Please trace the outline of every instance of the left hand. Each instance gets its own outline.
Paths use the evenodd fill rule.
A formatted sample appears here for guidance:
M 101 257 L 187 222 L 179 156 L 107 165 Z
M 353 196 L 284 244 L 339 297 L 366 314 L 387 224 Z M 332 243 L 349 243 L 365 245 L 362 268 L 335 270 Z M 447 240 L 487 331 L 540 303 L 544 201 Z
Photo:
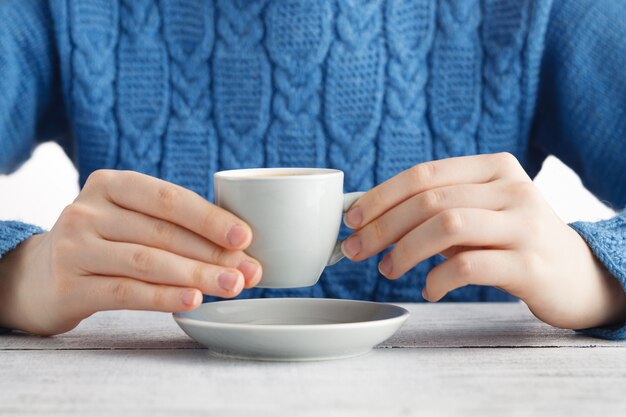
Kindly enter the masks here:
M 357 201 L 346 215 L 346 224 L 357 231 L 342 244 L 344 255 L 355 261 L 364 260 L 395 244 L 379 265 L 380 273 L 390 279 L 398 278 L 418 263 L 438 253 L 449 258 L 428 273 L 423 296 L 430 301 L 437 301 L 452 290 L 471 284 L 495 286 L 523 300 L 537 317 L 547 323 L 559 327 L 577 329 L 610 324 L 626 320 L 626 294 L 619 283 L 597 260 L 583 239 L 560 219 L 543 198 L 514 156 L 507 153 L 452 158 L 418 164 L 369 191 Z

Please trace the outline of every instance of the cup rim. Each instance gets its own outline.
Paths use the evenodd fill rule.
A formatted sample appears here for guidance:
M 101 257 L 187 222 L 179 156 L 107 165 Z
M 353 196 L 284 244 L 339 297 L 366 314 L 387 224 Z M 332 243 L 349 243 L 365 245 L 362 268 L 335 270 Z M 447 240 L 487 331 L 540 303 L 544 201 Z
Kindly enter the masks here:
M 213 174 L 215 179 L 241 181 L 283 181 L 288 180 L 292 181 L 297 180 L 297 181 L 316 180 L 334 177 L 338 175 L 343 177 L 343 171 L 337 169 L 325 168 L 293 167 L 281 167 L 279 168 L 248 168 L 219 171 Z M 292 173 L 297 174 L 292 176 L 269 176 L 274 173 Z

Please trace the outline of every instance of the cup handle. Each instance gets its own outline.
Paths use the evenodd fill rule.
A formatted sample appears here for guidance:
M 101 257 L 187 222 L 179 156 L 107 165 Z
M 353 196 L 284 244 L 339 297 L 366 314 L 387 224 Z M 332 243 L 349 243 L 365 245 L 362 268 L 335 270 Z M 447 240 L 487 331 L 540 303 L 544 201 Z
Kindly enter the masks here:
M 343 213 L 346 213 L 349 209 L 365 192 L 354 192 L 350 193 L 344 194 Z M 341 251 L 341 247 L 342 241 L 338 240 L 335 245 L 331 255 L 327 264 L 328 266 L 333 265 L 339 261 L 344 258 L 343 252 Z

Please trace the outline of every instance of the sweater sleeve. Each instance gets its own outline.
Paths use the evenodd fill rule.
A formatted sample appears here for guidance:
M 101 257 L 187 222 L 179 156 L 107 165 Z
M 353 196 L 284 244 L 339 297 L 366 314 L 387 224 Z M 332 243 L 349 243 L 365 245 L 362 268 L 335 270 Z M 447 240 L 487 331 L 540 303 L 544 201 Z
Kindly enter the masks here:
M 622 211 L 626 205 L 626 41 L 626 10 L 622 0 L 582 0 L 555 2 L 546 36 L 545 53 L 542 65 L 537 111 L 530 149 L 544 157 L 553 154 L 577 172 L 586 187 L 620 214 L 611 219 L 597 222 L 577 222 L 570 225 L 585 239 L 597 257 L 626 290 L 626 212 Z M 610 339 L 626 339 L 626 316 L 622 324 L 609 328 L 598 328 L 583 330 L 587 334 Z
M 15 170 L 29 157 L 37 144 L 48 140 L 62 138 L 66 125 L 61 97 L 57 58 L 54 46 L 54 33 L 47 1 L 0 0 L 0 175 L 8 174 Z M 0 257 L 33 234 L 43 232 L 39 227 L 15 221 L 0 221 Z M 0 204 L 11 196 L 0 195 Z

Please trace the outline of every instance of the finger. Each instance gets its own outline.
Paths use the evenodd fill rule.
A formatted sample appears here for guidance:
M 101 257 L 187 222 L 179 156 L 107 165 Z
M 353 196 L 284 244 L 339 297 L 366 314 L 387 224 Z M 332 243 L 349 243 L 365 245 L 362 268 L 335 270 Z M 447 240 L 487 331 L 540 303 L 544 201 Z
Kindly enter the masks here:
M 84 288 L 86 293 L 84 298 L 87 302 L 92 313 L 99 311 L 114 310 L 145 310 L 167 312 L 178 312 L 192 310 L 200 305 L 202 301 L 202 293 L 196 288 L 185 288 L 163 285 L 157 285 L 123 277 L 86 276 L 87 283 Z
M 89 178 L 85 188 L 88 194 L 92 189 L 104 190 L 106 197 L 115 204 L 126 209 L 139 212 L 177 224 L 198 234 L 222 247 L 233 250 L 245 249 L 251 243 L 252 235 L 250 227 L 244 222 L 229 212 L 209 202 L 197 194 L 180 186 L 146 175 L 130 171 L 119 171 L 101 170 L 94 173 Z
M 524 278 L 527 265 L 523 262 L 518 252 L 510 250 L 475 250 L 460 253 L 432 269 L 427 276 L 426 283 L 423 293 L 424 298 L 432 302 L 438 301 L 451 291 L 471 284 L 476 285 L 486 285 L 498 287 L 509 292 L 516 293 L 516 289 Z
M 402 237 L 390 252 L 385 255 L 379 266 L 380 272 L 386 277 L 392 279 L 398 278 L 418 263 L 453 246 L 461 245 L 466 246 L 480 246 L 508 248 L 515 243 L 519 236 L 518 225 L 508 213 L 481 209 L 472 209 L 464 208 L 444 211 L 431 218 Z
M 87 271 L 93 274 L 109 276 L 122 276 L 156 284 L 161 284 L 184 287 L 197 288 L 205 294 L 226 298 L 233 297 L 240 293 L 244 286 L 243 274 L 237 269 L 218 266 L 186 258 L 163 250 L 130 243 L 100 240 L 93 244 L 89 245 L 89 249 L 81 253 L 80 265 Z
M 347 257 L 355 261 L 360 261 L 375 255 L 399 240 L 403 236 L 428 219 L 443 211 L 455 208 L 480 208 L 494 210 L 499 210 L 506 206 L 507 194 L 504 192 L 508 184 L 503 182 L 494 182 L 487 184 L 470 184 L 456 185 L 437 188 L 420 193 L 399 204 L 366 225 L 347 239 L 342 245 L 342 249 Z
M 260 263 L 241 251 L 233 251 L 225 249 L 189 230 L 168 221 L 152 217 L 136 212 L 120 208 L 116 208 L 114 212 L 100 218 L 95 226 L 98 234 L 105 239 L 112 241 L 134 243 L 164 250 L 188 258 L 215 265 L 236 268 L 243 273 L 247 289 L 257 285 L 261 278 L 262 270 Z
M 345 221 L 348 226 L 354 229 L 358 229 L 381 215 L 388 210 L 415 195 L 431 189 L 458 184 L 484 183 L 506 177 L 512 180 L 531 181 L 515 157 L 507 153 L 485 154 L 444 159 L 422 163 L 406 170 L 394 177 L 370 190 L 355 203 L 345 216 Z

